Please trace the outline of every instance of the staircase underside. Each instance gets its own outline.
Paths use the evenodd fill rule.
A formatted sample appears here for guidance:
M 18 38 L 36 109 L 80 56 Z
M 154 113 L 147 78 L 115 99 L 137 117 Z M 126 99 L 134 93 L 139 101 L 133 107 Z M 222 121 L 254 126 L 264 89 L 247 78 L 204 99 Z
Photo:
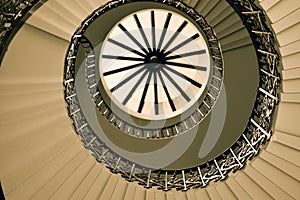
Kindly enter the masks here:
M 1 65 L 0 74 L 0 179 L 4 194 L 7 199 L 111 199 L 138 199 L 162 199 L 175 200 L 193 199 L 298 199 L 300 195 L 299 187 L 300 175 L 300 63 L 300 2 L 296 0 L 260 0 L 260 4 L 269 18 L 277 38 L 282 59 L 282 87 L 273 136 L 267 146 L 241 170 L 230 174 L 226 180 L 208 184 L 207 188 L 191 189 L 186 192 L 176 191 L 163 192 L 156 189 L 146 189 L 134 182 L 128 182 L 119 175 L 111 173 L 105 166 L 97 162 L 83 146 L 73 128 L 72 123 L 67 113 L 66 105 L 63 94 L 63 67 L 68 46 L 72 35 L 86 17 L 94 10 L 107 1 L 96 0 L 49 0 L 30 17 L 14 37 L 9 46 Z M 185 0 L 188 4 L 204 15 L 219 35 L 225 57 L 241 56 L 251 48 L 251 41 L 248 36 L 248 32 L 227 2 L 222 0 Z

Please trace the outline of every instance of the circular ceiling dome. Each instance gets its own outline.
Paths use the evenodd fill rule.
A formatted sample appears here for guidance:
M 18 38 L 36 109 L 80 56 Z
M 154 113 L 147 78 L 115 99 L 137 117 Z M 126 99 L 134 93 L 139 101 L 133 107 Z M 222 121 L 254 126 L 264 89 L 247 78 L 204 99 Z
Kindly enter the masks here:
M 151 138 L 159 138 L 172 137 L 186 132 L 196 126 L 210 113 L 219 95 L 223 78 L 223 65 L 220 45 L 211 26 L 199 14 L 195 13 L 188 15 L 176 6 L 157 2 L 134 2 L 129 4 L 118 6 L 108 12 L 92 16 L 90 21 L 96 21 L 88 26 L 84 24 L 87 28 L 85 40 L 89 43 L 90 48 L 95 47 L 93 51 L 96 57 L 90 56 L 89 63 L 85 69 L 87 83 L 91 95 L 102 114 L 111 115 L 110 119 L 112 124 L 116 126 L 124 132 L 136 137 Z M 111 20 L 113 12 L 115 16 L 111 26 L 102 25 L 106 18 Z M 101 30 L 96 25 L 101 26 Z M 179 127 L 183 125 L 184 129 Z
M 136 117 L 148 120 L 161 120 L 171 118 L 181 114 L 193 105 L 203 94 L 206 89 L 211 70 L 211 60 L 209 50 L 204 36 L 193 23 L 177 13 L 166 10 L 142 10 L 127 16 L 117 23 L 110 32 L 104 42 L 99 63 L 101 80 L 108 95 L 115 103 L 125 111 Z

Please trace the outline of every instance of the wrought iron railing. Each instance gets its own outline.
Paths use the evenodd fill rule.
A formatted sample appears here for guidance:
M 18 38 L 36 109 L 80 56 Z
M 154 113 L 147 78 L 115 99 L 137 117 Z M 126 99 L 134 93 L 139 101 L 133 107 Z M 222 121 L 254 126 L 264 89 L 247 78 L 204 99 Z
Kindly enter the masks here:
M 65 93 L 70 115 L 73 119 L 75 129 L 85 145 L 97 159 L 98 161 L 103 163 L 114 173 L 120 173 L 129 181 L 137 181 L 142 185 L 147 188 L 154 186 L 166 191 L 174 188 L 185 191 L 191 188 L 204 187 L 208 185 L 210 181 L 213 181 L 225 179 L 230 172 L 243 168 L 248 160 L 259 153 L 262 146 L 270 139 L 272 132 L 272 121 L 276 106 L 279 100 L 280 73 L 279 73 L 280 57 L 276 42 L 276 37 L 266 20 L 266 16 L 264 12 L 258 5 L 256 1 L 246 0 L 227 0 L 240 16 L 250 35 L 258 58 L 260 74 L 260 81 L 255 105 L 247 126 L 237 141 L 221 155 L 206 163 L 189 169 L 171 170 L 162 170 L 152 169 L 138 165 L 114 152 L 97 138 L 93 132 L 81 111 L 80 107 L 74 86 L 74 70 L 77 48 L 80 43 L 85 41 L 84 37 L 81 37 L 91 21 L 92 18 L 102 12 L 107 7 L 113 7 L 129 1 L 123 0 L 119 1 L 112 1 L 94 12 L 83 24 L 73 36 L 66 60 L 65 70 L 65 85 L 66 89 Z M 156 0 L 156 2 L 160 2 L 168 4 L 177 4 L 182 10 L 188 13 L 194 10 L 180 1 L 172 0 Z M 86 51 L 87 58 L 93 58 L 93 51 Z M 88 44 L 88 49 L 93 49 Z
M 162 170 L 152 169 L 138 165 L 125 158 L 118 155 L 114 152 L 96 137 L 85 118 L 81 110 L 76 93 L 76 89 L 74 85 L 74 69 L 76 54 L 79 44 L 82 43 L 86 45 L 86 56 L 93 54 L 92 48 L 88 42 L 81 36 L 86 27 L 84 25 L 79 28 L 72 38 L 65 63 L 65 75 L 64 79 L 65 91 L 65 97 L 68 104 L 69 114 L 73 120 L 75 130 L 81 138 L 85 146 L 96 158 L 100 162 L 106 165 L 114 173 L 120 173 L 129 181 L 136 181 L 148 188 L 154 186 L 166 191 L 174 188 L 185 191 L 191 188 L 204 187 L 211 181 L 222 180 L 231 172 L 244 167 L 247 161 L 257 154 L 261 148 L 270 138 L 272 134 L 272 121 L 274 117 L 274 113 L 279 100 L 280 74 L 279 75 L 280 56 L 276 41 L 276 37 L 270 26 L 266 21 L 267 17 L 262 9 L 258 6 L 258 2 L 253 0 L 227 0 L 239 15 L 247 28 L 251 37 L 258 58 L 260 74 L 260 81 L 255 105 L 247 126 L 239 139 L 227 150 L 220 156 L 204 164 L 189 169 L 173 170 Z M 28 11 L 45 1 L 31 0 L 0 0 L 0 63 L 11 39 L 25 20 Z M 187 6 L 180 1 L 172 0 L 162 0 L 163 3 L 176 3 L 182 5 L 182 9 L 188 12 L 193 9 Z M 91 15 L 95 15 L 106 6 L 114 6 L 118 3 L 126 3 L 128 0 L 112 1 Z M 86 20 L 83 24 L 89 24 L 90 20 Z

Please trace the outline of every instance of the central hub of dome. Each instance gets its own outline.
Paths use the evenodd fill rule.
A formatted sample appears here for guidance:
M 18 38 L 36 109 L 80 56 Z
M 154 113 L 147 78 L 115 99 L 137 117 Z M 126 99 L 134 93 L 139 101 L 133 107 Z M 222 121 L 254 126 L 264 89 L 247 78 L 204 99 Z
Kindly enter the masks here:
M 153 72 L 157 72 L 157 71 L 161 70 L 163 64 L 164 66 L 165 62 L 165 59 L 163 54 L 155 53 L 156 54 L 150 53 L 150 55 L 146 57 L 145 61 L 146 67 L 149 71 Z
M 150 63 L 161 64 L 165 64 L 165 56 L 161 53 L 149 53 L 151 54 L 147 56 L 145 60 L 145 63 Z
M 149 62 L 152 63 L 160 63 L 161 62 L 158 56 L 153 56 L 151 57 Z
M 158 64 L 165 64 L 166 60 L 165 55 L 161 52 L 150 52 L 149 54 L 145 56 L 145 63 L 147 64 L 151 63 Z

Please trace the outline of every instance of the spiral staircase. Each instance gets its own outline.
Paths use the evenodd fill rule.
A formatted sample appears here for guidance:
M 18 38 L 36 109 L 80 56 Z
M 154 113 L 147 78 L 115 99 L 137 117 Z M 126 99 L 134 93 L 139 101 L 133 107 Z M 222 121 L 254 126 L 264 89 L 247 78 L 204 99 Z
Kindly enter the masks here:
M 276 35 L 281 56 L 282 67 L 281 71 L 282 85 L 279 104 L 274 123 L 274 130 L 271 139 L 258 155 L 248 162 L 244 168 L 228 175 L 225 180 L 210 183 L 207 187 L 189 190 L 185 192 L 173 190 L 167 192 L 158 190 L 154 188 L 146 189 L 135 182 L 128 182 L 118 174 L 111 173 L 104 165 L 96 161 L 94 157 L 86 150 L 75 132 L 68 114 L 64 97 L 63 75 L 65 56 L 72 36 L 83 20 L 98 7 L 106 3 L 106 0 L 49 0 L 41 4 L 18 31 L 11 41 L 1 63 L 0 76 L 0 179 L 5 199 L 109 199 L 116 200 L 120 199 L 171 200 L 230 199 L 300 199 L 300 93 L 300 66 L 298 61 L 300 57 L 300 0 L 259 0 L 260 5 L 268 17 Z M 184 0 L 188 5 L 193 7 L 207 19 L 216 32 L 222 46 L 224 57 L 241 63 L 247 62 L 247 53 L 251 47 L 252 42 L 246 28 L 233 8 L 224 0 Z

